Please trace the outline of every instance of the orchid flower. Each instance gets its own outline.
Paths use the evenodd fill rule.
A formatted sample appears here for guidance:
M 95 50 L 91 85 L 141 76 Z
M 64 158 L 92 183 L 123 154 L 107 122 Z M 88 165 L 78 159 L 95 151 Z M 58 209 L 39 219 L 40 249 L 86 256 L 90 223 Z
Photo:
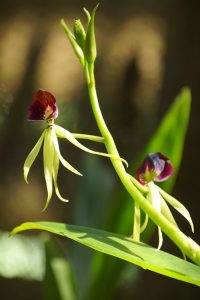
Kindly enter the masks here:
M 78 138 L 87 139 L 97 142 L 103 142 L 104 139 L 101 137 L 91 135 L 79 134 L 73 134 L 67 130 L 59 126 L 54 124 L 54 120 L 58 117 L 58 109 L 55 98 L 50 92 L 39 89 L 35 94 L 33 103 L 30 107 L 28 113 L 28 119 L 31 121 L 47 121 L 47 128 L 44 130 L 39 139 L 29 154 L 25 161 L 24 166 L 24 179 L 28 184 L 28 176 L 30 169 L 38 154 L 43 144 L 44 174 L 46 183 L 47 191 L 47 197 L 46 204 L 43 210 L 46 209 L 51 199 L 53 192 L 53 185 L 54 185 L 56 196 L 61 200 L 68 203 L 68 200 L 62 197 L 59 191 L 57 183 L 57 179 L 59 168 L 59 162 L 67 169 L 77 175 L 82 176 L 82 174 L 68 162 L 64 159 L 60 152 L 58 138 L 63 138 L 67 140 L 75 146 L 84 151 L 89 153 L 122 160 L 123 162 L 127 164 L 125 160 L 117 156 L 110 155 L 105 153 L 95 151 L 88 148 L 83 145 L 77 140 Z
M 180 202 L 156 185 L 155 182 L 161 182 L 167 180 L 173 173 L 173 167 L 169 159 L 164 155 L 158 152 L 148 154 L 136 172 L 136 176 L 137 182 L 132 176 L 131 179 L 133 182 L 146 196 L 147 201 L 152 205 L 157 212 L 162 214 L 165 218 L 175 226 L 178 227 L 178 226 L 167 204 L 169 204 L 183 216 L 189 223 L 191 227 L 192 233 L 194 230 L 194 228 L 192 220 L 188 211 Z M 159 239 L 158 246 L 158 251 L 161 247 L 163 242 L 163 237 L 162 232 L 160 227 L 158 225 L 158 235 Z M 137 228 L 138 216 L 140 217 L 139 211 L 137 206 L 135 206 L 135 218 L 134 222 Z M 144 223 L 140 228 L 140 233 L 144 231 L 148 223 L 148 216 L 146 215 Z

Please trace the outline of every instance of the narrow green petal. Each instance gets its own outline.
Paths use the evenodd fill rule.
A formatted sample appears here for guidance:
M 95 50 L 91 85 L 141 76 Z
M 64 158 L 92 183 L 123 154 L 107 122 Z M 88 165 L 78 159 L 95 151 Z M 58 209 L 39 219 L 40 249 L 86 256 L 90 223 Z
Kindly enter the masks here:
M 100 136 L 89 135 L 85 134 L 72 133 L 73 137 L 76 139 L 83 139 L 92 141 L 100 143 L 104 143 L 104 138 Z
M 38 154 L 40 150 L 44 139 L 45 131 L 44 131 L 37 142 L 34 147 L 29 154 L 26 159 L 24 165 L 23 169 L 24 179 L 26 182 L 27 183 L 28 183 L 28 179 L 27 179 L 29 171 Z
M 161 204 L 162 198 L 158 190 L 156 185 L 152 181 L 147 184 L 147 188 L 149 189 L 149 194 L 148 192 L 147 198 L 157 212 L 161 212 Z
M 125 160 L 118 156 L 107 154 L 108 153 L 97 152 L 88 148 L 83 145 L 78 141 L 76 139 L 73 135 L 72 133 L 71 133 L 67 130 L 57 125 L 55 125 L 55 128 L 57 136 L 63 138 L 67 139 L 70 142 L 75 146 L 82 150 L 91 154 L 93 154 L 107 157 L 115 159 L 118 159 L 125 163 L 128 168 L 128 162 L 127 164 L 126 160 Z
M 70 201 L 62 197 L 59 191 L 57 183 L 57 179 L 59 167 L 59 157 L 56 151 L 55 151 L 54 155 L 53 168 L 53 178 L 54 182 L 55 190 L 57 197 L 62 201 L 67 202 Z
M 158 246 L 156 250 L 159 251 L 161 249 L 163 242 L 163 235 L 160 227 L 158 227 L 158 238 L 159 242 L 158 240 Z
M 149 218 L 147 214 L 145 214 L 145 218 L 143 224 L 141 225 L 140 232 L 141 233 L 145 230 L 148 224 L 148 222 Z
M 167 220 L 177 227 L 178 227 L 178 226 L 168 206 L 164 199 L 162 197 L 161 204 L 161 212 L 164 217 L 166 217 Z
M 89 12 L 86 8 L 83 8 L 84 11 L 86 15 L 88 23 L 90 22 L 91 16 Z
M 182 204 L 176 199 L 167 193 L 159 187 L 157 187 L 158 190 L 164 199 L 180 213 L 189 223 L 191 227 L 192 232 L 194 232 L 194 227 L 193 222 L 190 215 L 189 211 L 185 208 L 183 204 Z
M 140 208 L 136 201 L 134 204 L 134 217 L 133 232 L 133 240 L 136 241 L 140 241 L 140 218 L 141 220 Z
M 49 203 L 52 196 L 53 190 L 53 185 L 52 180 L 53 170 L 54 152 L 55 152 L 53 142 L 53 137 L 54 129 L 51 127 L 50 127 L 45 130 L 44 145 L 43 150 L 44 170 L 44 174 L 46 183 L 47 191 L 47 198 L 45 206 L 43 210 L 44 211 L 47 207 Z
M 57 137 L 55 132 L 54 131 L 53 137 L 53 141 L 55 150 L 58 156 L 60 161 L 63 165 L 66 168 L 70 171 L 80 176 L 82 176 L 82 174 L 72 166 L 64 159 L 60 153 L 60 151 Z M 56 126 L 55 124 L 54 126 Z

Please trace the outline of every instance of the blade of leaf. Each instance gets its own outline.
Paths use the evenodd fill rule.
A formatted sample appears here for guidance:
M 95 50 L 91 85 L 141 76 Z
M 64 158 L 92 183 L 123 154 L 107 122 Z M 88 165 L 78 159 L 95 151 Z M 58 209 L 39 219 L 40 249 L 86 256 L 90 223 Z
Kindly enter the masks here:
M 49 300 L 78 300 L 77 293 L 74 275 L 71 268 L 70 264 L 66 256 L 62 250 L 56 242 L 50 239 L 45 241 L 46 265 L 46 269 L 44 281 L 44 299 Z
M 137 265 L 141 267 L 175 279 L 200 286 L 200 267 L 177 257 L 162 251 L 158 251 L 154 248 L 142 243 L 135 242 L 130 238 L 125 237 L 125 236 L 91 228 L 52 222 L 27 222 L 13 229 L 11 233 L 12 235 L 22 231 L 33 229 L 38 229 L 43 230 L 66 237 L 93 249 L 129 262 Z

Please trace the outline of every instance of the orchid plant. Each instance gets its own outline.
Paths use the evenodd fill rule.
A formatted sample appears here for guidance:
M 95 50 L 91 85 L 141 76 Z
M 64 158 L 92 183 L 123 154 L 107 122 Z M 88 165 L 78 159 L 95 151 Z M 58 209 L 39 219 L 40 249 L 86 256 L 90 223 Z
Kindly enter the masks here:
M 133 233 L 131 238 L 120 236 L 114 234 L 86 228 L 74 227 L 66 224 L 40 222 L 23 224 L 15 228 L 12 233 L 14 233 L 32 228 L 46 230 L 64 236 L 66 236 L 87 246 L 100 251 L 129 261 L 137 264 L 141 266 L 171 277 L 187 281 L 183 275 L 178 274 L 177 270 L 170 271 L 168 264 L 164 267 L 157 264 L 152 255 L 152 249 L 145 250 L 140 240 L 140 234 L 146 229 L 149 217 L 158 228 L 158 233 L 159 239 L 157 251 L 162 256 L 162 251 L 159 251 L 162 245 L 163 239 L 162 231 L 178 246 L 185 256 L 189 258 L 198 265 L 200 265 L 200 246 L 194 241 L 180 230 L 168 206 L 168 203 L 179 212 L 190 224 L 192 231 L 194 231 L 193 222 L 187 209 L 179 201 L 155 184 L 157 183 L 166 180 L 173 174 L 173 167 L 169 158 L 164 154 L 159 152 L 149 153 L 141 164 L 134 176 L 130 175 L 131 172 L 127 171 L 128 165 L 125 160 L 121 158 L 114 140 L 109 130 L 102 114 L 98 100 L 95 81 L 94 67 L 97 54 L 94 25 L 95 15 L 97 7 L 90 13 L 84 9 L 87 19 L 87 25 L 86 30 L 79 19 L 74 21 L 73 32 L 69 29 L 64 20 L 61 20 L 61 24 L 74 51 L 79 60 L 85 76 L 91 107 L 101 136 L 72 133 L 54 123 L 58 115 L 58 110 L 56 99 L 50 92 L 42 90 L 38 90 L 35 95 L 33 104 L 29 107 L 28 118 L 31 121 L 46 121 L 47 127 L 43 132 L 36 144 L 29 154 L 24 164 L 24 178 L 27 183 L 28 173 L 43 144 L 44 172 L 47 190 L 47 198 L 45 208 L 46 209 L 52 197 L 53 189 L 54 184 L 56 194 L 61 201 L 69 201 L 62 197 L 59 191 L 57 183 L 57 178 L 59 167 L 59 161 L 68 170 L 78 175 L 83 175 L 61 156 L 58 138 L 64 138 L 78 148 L 89 153 L 106 157 L 110 159 L 114 169 L 126 191 L 131 197 L 134 204 Z M 78 139 L 87 139 L 94 142 L 100 142 L 105 146 L 107 153 L 99 152 L 88 148 L 78 141 Z M 141 221 L 140 211 L 142 210 L 146 216 L 143 225 Z M 200 285 L 200 280 L 195 277 L 189 281 Z M 126 245 L 127 251 L 122 249 L 119 245 Z M 85 231 L 89 237 L 81 238 Z M 145 251 L 151 252 L 151 256 L 146 256 Z M 132 252 L 138 254 L 138 258 L 134 255 L 130 256 Z M 139 259 L 142 252 L 145 257 Z M 118 242 L 113 244 L 113 240 Z M 184 265 L 187 270 L 188 265 Z

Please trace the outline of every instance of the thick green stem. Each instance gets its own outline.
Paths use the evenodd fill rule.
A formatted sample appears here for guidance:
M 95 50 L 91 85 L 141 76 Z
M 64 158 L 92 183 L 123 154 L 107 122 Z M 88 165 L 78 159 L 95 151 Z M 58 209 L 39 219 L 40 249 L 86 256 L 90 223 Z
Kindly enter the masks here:
M 187 236 L 181 231 L 168 221 L 163 215 L 159 213 L 147 202 L 145 198 L 132 182 L 129 175 L 126 171 L 122 162 L 119 160 L 112 158 L 111 157 L 111 161 L 115 170 L 124 186 L 128 192 L 140 208 L 151 218 L 154 223 L 162 229 L 162 230 L 187 256 L 197 264 L 200 265 L 200 247 L 197 243 Z M 89 94 L 91 104 L 94 116 L 96 120 L 99 129 L 104 140 L 105 146 L 109 154 L 115 155 L 119 156 L 119 154 L 112 136 L 106 124 L 102 115 L 98 101 L 95 84 L 94 69 L 94 64 L 85 64 L 85 71 Z

